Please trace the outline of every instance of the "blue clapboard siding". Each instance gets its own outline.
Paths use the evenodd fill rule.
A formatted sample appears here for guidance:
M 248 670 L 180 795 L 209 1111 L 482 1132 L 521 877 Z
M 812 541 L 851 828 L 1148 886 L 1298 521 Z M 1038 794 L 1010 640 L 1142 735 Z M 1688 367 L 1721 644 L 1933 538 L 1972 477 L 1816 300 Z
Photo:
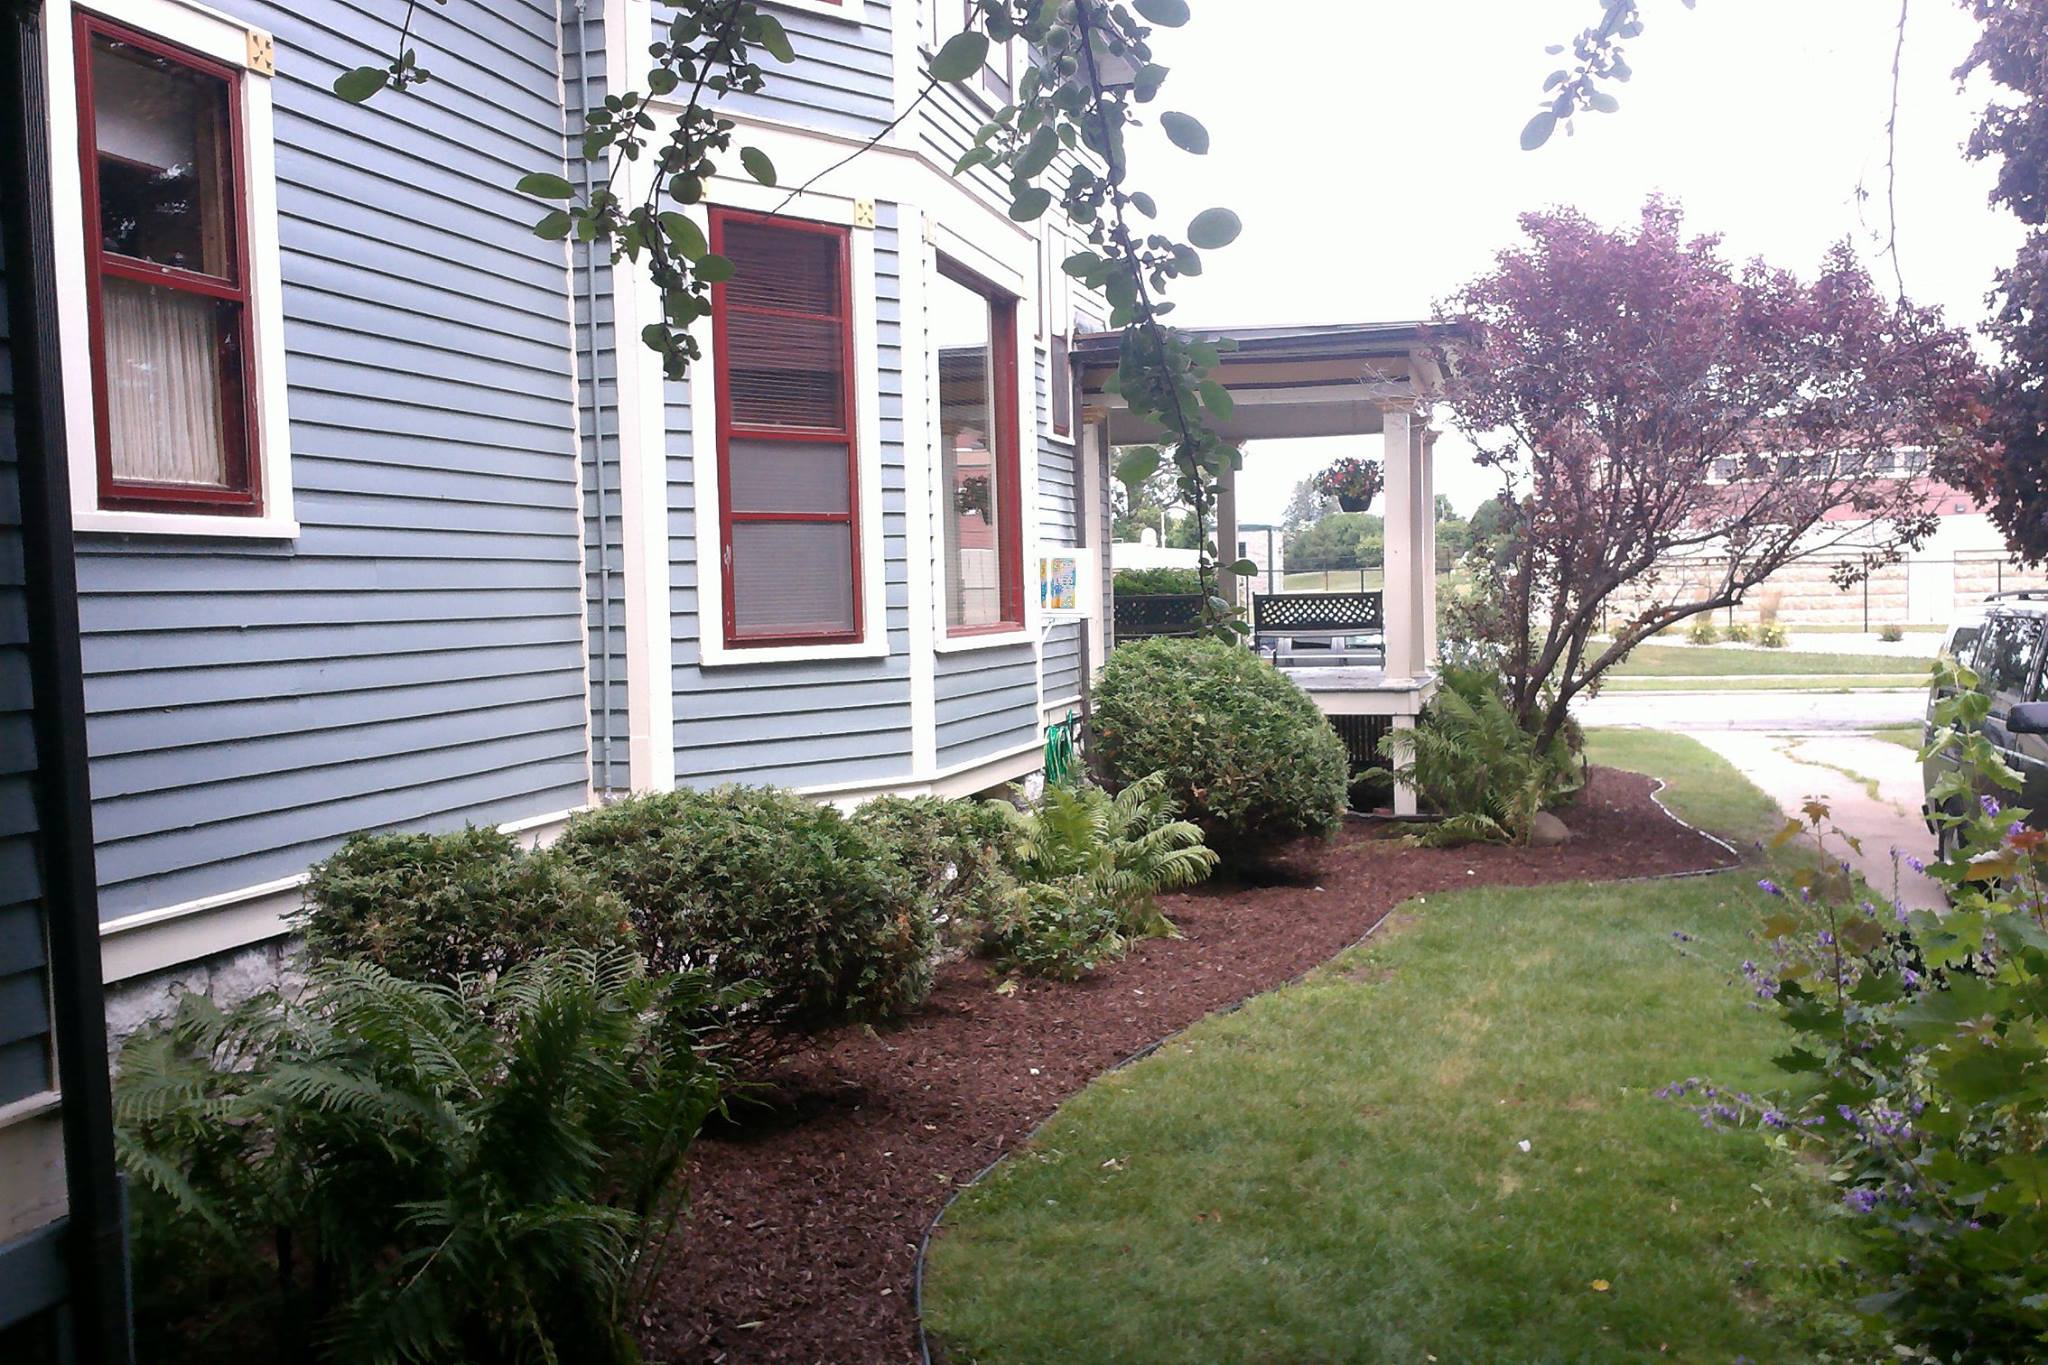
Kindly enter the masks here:
M 404 0 L 329 0 L 316 8 L 220 0 L 236 17 L 274 32 L 277 186 L 297 539 L 281 543 L 83 535 L 79 568 L 102 914 L 121 916 L 296 874 L 354 830 L 511 821 L 580 805 L 587 794 L 587 708 L 570 309 L 563 247 L 532 237 L 536 206 L 510 188 L 523 173 L 564 165 L 557 17 L 553 0 L 512 0 L 416 15 L 416 44 L 435 79 L 413 92 L 351 107 L 328 89 L 340 70 L 387 59 Z
M 14 417 L 14 380 L 6 310 L 0 308 L 0 1105 L 51 1088 L 46 947 L 35 790 L 37 755 L 31 715 L 34 701 L 29 668 L 21 503 Z
M 1039 735 L 1034 651 L 1028 643 L 938 655 L 936 671 L 937 753 L 940 770 L 983 761 L 999 753 L 1032 743 Z
M 911 772 L 907 534 L 905 518 L 903 342 L 897 205 L 878 203 L 874 242 L 881 441 L 881 527 L 863 527 L 863 536 L 882 535 L 888 652 L 885 658 L 701 667 L 700 614 L 721 611 L 722 605 L 699 595 L 698 556 L 718 553 L 717 527 L 698 524 L 695 479 L 713 477 L 714 436 L 693 430 L 687 385 L 667 386 L 667 412 L 677 773 L 679 784 L 702 786 L 734 781 L 804 787 L 905 779 Z
M 622 510 L 618 439 L 618 400 L 610 253 L 575 244 L 572 248 L 572 315 L 575 321 L 574 368 L 580 412 L 586 624 L 589 640 L 590 728 L 593 782 L 602 791 L 630 789 L 628 676 Z M 572 135 L 585 125 L 584 112 L 601 104 L 607 92 L 606 33 L 600 6 L 592 5 L 583 24 L 573 4 L 562 9 L 565 122 Z M 580 185 L 584 173 L 571 142 L 570 179 Z M 589 175 L 601 178 L 610 163 L 591 163 Z
M 1038 446 L 1038 504 L 1040 544 L 1048 548 L 1075 545 L 1079 538 L 1080 502 L 1076 476 L 1077 456 L 1075 442 L 1057 437 L 1052 432 L 1049 350 L 1042 344 L 1035 348 Z M 1079 695 L 1081 675 L 1079 645 L 1083 626 L 1075 622 L 1056 624 L 1047 629 L 1042 652 L 1043 692 L 1046 702 L 1060 702 Z
M 867 0 L 864 22 L 776 5 L 771 1 L 764 7 L 773 11 L 788 32 L 797 60 L 784 65 L 763 54 L 760 59 L 766 75 L 765 87 L 759 94 L 731 96 L 720 104 L 722 109 L 847 136 L 868 137 L 880 132 L 894 116 L 890 20 L 892 7 L 888 0 Z M 667 4 L 653 5 L 654 37 L 664 38 L 673 12 Z M 900 0 L 907 20 L 912 0 Z

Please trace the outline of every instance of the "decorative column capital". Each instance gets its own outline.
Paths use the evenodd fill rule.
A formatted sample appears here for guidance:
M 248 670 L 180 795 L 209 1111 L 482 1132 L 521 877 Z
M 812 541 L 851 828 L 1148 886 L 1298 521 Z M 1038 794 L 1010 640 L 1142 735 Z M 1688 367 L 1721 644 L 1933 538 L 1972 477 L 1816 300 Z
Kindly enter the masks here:
M 1422 447 L 1425 454 L 1431 453 L 1441 433 L 1439 429 L 1432 427 L 1424 427 L 1421 432 Z

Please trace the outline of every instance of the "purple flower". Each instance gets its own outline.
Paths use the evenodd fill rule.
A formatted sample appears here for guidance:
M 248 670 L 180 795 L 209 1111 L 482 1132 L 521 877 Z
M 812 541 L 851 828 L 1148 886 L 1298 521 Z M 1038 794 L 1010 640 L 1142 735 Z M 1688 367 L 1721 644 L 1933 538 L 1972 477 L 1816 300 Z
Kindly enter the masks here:
M 1861 1188 L 1854 1188 L 1845 1193 L 1843 1202 L 1850 1211 L 1860 1214 L 1868 1214 L 1874 1210 L 1880 1199 L 1877 1191 Z
M 1757 886 L 1764 894 L 1772 896 L 1779 896 L 1783 894 L 1781 888 L 1770 879 L 1766 878 L 1758 881 Z
M 1989 794 L 1980 795 L 1980 805 L 1986 817 L 1996 817 L 2002 808 L 1996 798 Z
M 1920 980 L 1919 975 L 1910 968 L 1903 968 L 1901 974 L 1902 985 L 1909 990 L 1918 987 Z
M 2016 820 L 2007 827 L 2005 837 L 2009 839 L 2017 838 L 2025 829 L 2025 822 Z
M 1674 930 L 1671 935 L 1673 939 L 1679 942 L 1692 942 L 1694 937 L 1683 931 Z
M 1908 854 L 1904 860 L 1907 866 L 1916 873 L 1924 872 L 1926 867 L 1924 860 Z

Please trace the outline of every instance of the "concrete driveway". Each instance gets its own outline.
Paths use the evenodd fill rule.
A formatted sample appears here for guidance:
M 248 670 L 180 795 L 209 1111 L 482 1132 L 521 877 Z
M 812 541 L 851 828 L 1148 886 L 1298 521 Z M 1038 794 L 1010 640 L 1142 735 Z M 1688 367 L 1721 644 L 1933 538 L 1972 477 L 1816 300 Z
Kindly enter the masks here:
M 1914 908 L 1940 908 L 1944 902 L 1939 884 L 1905 864 L 1905 856 L 1933 859 L 1933 839 L 1918 815 L 1924 787 L 1915 751 L 1863 732 L 1882 726 L 1919 722 L 1924 716 L 1925 692 L 1916 690 L 1849 693 L 1753 692 L 1611 694 L 1579 708 L 1583 725 L 1647 728 L 1686 734 L 1720 754 L 1791 814 L 1814 798 L 1828 804 L 1834 824 L 1861 841 L 1861 853 L 1837 845 L 1836 856 L 1847 858 L 1871 887 Z

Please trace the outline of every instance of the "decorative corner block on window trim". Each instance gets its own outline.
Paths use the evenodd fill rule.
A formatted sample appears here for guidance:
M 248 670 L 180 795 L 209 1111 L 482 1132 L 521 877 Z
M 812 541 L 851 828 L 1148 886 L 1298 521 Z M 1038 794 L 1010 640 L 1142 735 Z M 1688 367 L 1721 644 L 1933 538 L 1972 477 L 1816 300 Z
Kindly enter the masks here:
M 857 228 L 872 229 L 876 227 L 876 207 L 874 199 L 860 198 L 854 201 L 852 225 Z
M 247 53 L 245 63 L 249 71 L 266 77 L 275 75 L 275 45 L 273 35 L 263 30 L 251 28 L 247 30 Z

